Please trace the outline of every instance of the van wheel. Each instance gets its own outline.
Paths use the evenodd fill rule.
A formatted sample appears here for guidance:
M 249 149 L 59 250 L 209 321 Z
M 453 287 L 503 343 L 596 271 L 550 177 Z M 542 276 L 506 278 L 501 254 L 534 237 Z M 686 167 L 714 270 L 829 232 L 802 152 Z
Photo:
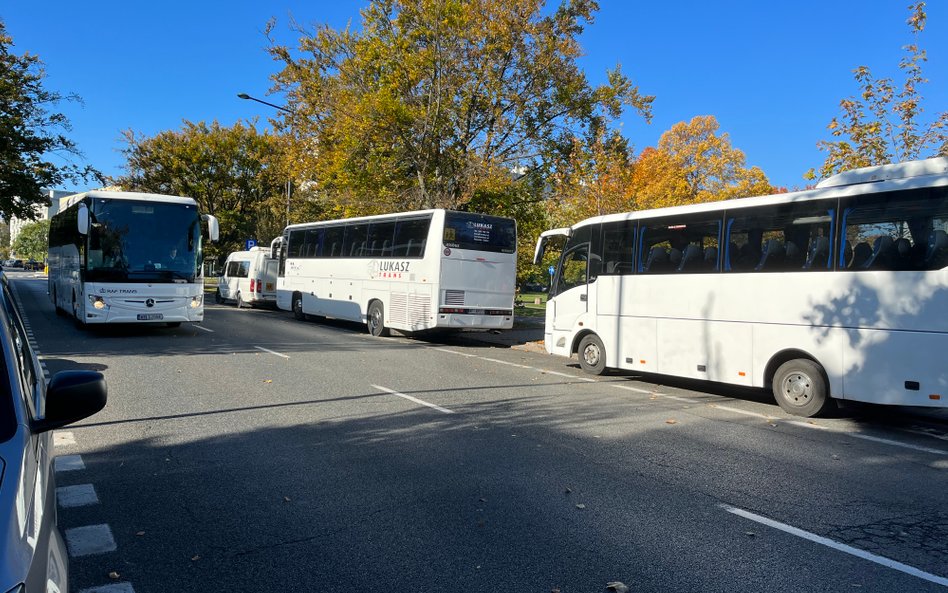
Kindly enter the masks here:
M 373 301 L 369 307 L 367 317 L 367 325 L 369 333 L 373 336 L 379 337 L 388 335 L 388 331 L 384 324 L 384 313 L 382 304 L 378 301 Z
M 604 347 L 597 335 L 593 334 L 589 334 L 582 339 L 579 345 L 578 352 L 578 356 L 581 368 L 587 373 L 595 375 L 600 375 L 605 371 L 606 365 L 606 357 Z
M 292 308 L 294 316 L 297 320 L 305 320 L 306 316 L 303 311 L 302 303 L 302 299 L 301 295 L 297 294 L 293 298 Z
M 239 308 L 243 307 L 246 303 L 242 300 L 241 295 L 239 291 L 236 296 L 236 308 L 241 309 Z
M 779 406 L 790 415 L 809 417 L 816 416 L 828 412 L 836 407 L 836 402 L 828 396 L 828 390 L 822 367 L 810 359 L 795 359 L 784 363 L 778 368 L 774 376 L 772 387 L 775 398 Z

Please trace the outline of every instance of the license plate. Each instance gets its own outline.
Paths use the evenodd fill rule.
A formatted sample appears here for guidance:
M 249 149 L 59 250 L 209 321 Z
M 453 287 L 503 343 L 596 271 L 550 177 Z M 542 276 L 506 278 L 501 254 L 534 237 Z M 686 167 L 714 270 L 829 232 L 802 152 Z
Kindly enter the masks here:
M 149 314 L 138 314 L 136 319 L 145 321 L 148 320 L 159 320 L 163 319 L 163 313 L 151 313 Z

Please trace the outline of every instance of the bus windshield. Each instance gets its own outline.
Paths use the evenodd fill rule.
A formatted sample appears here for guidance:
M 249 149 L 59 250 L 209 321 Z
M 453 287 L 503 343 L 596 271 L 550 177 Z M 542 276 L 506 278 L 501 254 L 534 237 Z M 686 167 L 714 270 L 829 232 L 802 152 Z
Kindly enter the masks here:
M 472 213 L 446 211 L 443 242 L 445 247 L 461 249 L 504 253 L 511 254 L 516 251 L 516 225 L 515 220 Z
M 86 281 L 129 282 L 194 282 L 198 276 L 203 257 L 200 220 L 196 207 L 188 204 L 145 202 L 97 198 L 92 202 L 86 274 Z

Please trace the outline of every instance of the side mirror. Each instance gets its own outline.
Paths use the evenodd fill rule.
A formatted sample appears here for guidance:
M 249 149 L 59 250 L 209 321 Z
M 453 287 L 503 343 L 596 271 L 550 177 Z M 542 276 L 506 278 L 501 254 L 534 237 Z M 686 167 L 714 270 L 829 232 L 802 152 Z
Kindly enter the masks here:
M 277 259 L 279 256 L 279 251 L 282 245 L 283 241 L 283 236 L 275 238 L 271 243 L 270 250 L 270 259 Z
M 93 371 L 61 371 L 55 374 L 47 387 L 45 413 L 44 417 L 33 422 L 32 430 L 37 433 L 56 429 L 91 416 L 105 407 L 107 400 L 107 386 L 103 374 Z
M 80 204 L 78 207 L 77 216 L 77 226 L 79 234 L 83 235 L 87 235 L 89 231 L 89 227 L 90 223 L 88 207 L 84 204 Z
M 209 241 L 215 242 L 219 240 L 219 223 L 217 218 L 212 215 L 207 214 L 203 215 L 203 219 L 207 221 L 208 227 Z

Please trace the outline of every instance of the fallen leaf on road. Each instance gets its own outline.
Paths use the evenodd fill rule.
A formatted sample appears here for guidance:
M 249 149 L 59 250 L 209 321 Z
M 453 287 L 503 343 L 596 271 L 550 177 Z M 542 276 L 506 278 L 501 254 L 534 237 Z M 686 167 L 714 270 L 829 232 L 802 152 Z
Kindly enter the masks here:
M 269 384 L 273 382 L 272 381 L 271 379 L 266 379 L 268 380 L 264 380 L 263 383 Z
M 578 509 L 584 509 L 586 508 L 585 504 L 579 503 L 581 504 L 577 504 L 576 507 Z
M 611 591 L 617 593 L 628 593 L 629 589 L 625 584 L 621 582 L 616 581 L 607 583 L 606 587 L 608 591 Z
M 112 571 L 108 573 L 109 578 L 115 580 L 120 578 L 120 574 L 116 571 Z
M 565 489 L 565 493 L 567 494 L 572 493 L 572 489 L 570 487 L 566 487 Z
M 666 419 L 666 424 L 677 424 L 677 420 L 673 419 L 668 419 L 667 421 Z
M 191 558 L 191 561 L 196 561 L 200 560 L 201 556 L 200 555 L 196 555 Z
M 745 534 L 746 535 L 750 537 L 756 537 L 756 532 L 746 531 Z
M 136 533 L 137 534 L 135 535 L 140 537 L 145 535 L 145 531 L 140 531 Z
M 290 502 L 291 500 L 291 498 L 287 496 L 284 496 L 283 500 L 285 501 L 283 502 Z

